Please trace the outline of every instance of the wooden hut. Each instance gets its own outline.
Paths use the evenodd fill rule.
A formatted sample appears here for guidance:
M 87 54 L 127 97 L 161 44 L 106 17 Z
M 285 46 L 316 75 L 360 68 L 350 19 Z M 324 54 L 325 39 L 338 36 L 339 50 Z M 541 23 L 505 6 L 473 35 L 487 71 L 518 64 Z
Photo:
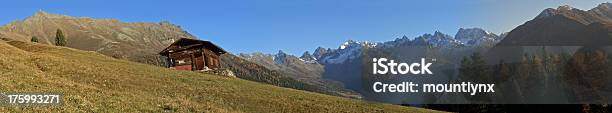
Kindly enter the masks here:
M 166 57 L 166 67 L 171 68 L 178 70 L 189 70 L 193 71 L 200 70 L 205 70 L 219 68 L 220 64 L 219 56 L 223 54 L 228 53 L 218 46 L 214 44 L 209 41 L 204 41 L 195 39 L 181 38 L 173 43 L 158 54 Z

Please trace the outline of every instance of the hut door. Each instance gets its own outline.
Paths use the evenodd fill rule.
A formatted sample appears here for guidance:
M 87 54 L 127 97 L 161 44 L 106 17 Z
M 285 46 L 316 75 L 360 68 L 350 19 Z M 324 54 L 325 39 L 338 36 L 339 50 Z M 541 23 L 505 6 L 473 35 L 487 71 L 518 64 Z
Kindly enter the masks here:
M 215 62 L 213 58 L 214 57 L 209 57 L 207 58 L 209 63 L 208 62 L 208 67 L 211 68 L 218 68 L 215 66 Z
M 195 60 L 195 64 L 196 70 L 202 70 L 205 68 L 203 68 L 205 64 L 204 65 L 204 60 L 203 59 L 204 55 L 202 55 L 198 56 L 198 57 L 193 60 Z
M 203 68 L 204 66 L 208 67 L 209 62 L 206 60 L 208 56 L 204 53 L 204 49 L 202 49 L 202 58 L 201 58 L 203 66 L 202 64 Z

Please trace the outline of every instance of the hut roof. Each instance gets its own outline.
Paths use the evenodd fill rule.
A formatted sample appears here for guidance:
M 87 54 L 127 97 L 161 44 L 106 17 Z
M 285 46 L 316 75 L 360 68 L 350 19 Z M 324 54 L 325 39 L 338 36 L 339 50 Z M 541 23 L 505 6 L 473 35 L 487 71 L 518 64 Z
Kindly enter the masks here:
M 184 50 L 189 49 L 193 47 L 197 47 L 204 46 L 204 48 L 206 48 L 216 53 L 221 54 L 227 53 L 227 52 L 218 46 L 209 41 L 197 40 L 198 39 L 181 38 L 173 43 L 169 46 L 160 52 L 158 54 L 165 55 L 170 52 L 175 52 Z

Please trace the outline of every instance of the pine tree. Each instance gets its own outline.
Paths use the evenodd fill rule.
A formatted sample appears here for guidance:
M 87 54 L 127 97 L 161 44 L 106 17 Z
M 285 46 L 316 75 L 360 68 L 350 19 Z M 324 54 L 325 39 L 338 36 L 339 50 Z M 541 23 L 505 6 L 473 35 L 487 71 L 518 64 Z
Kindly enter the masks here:
M 462 62 L 461 60 L 461 65 L 459 69 L 459 74 L 461 79 L 466 80 L 464 79 L 469 79 L 472 73 L 472 67 L 470 59 L 467 57 L 463 57 Z
M 31 38 L 31 42 L 38 43 L 38 38 L 35 36 L 34 36 Z
M 473 69 L 472 67 L 473 72 L 473 76 L 475 79 L 478 78 L 478 81 L 481 82 L 490 82 L 490 78 L 492 77 L 488 76 L 488 72 L 486 64 L 487 63 L 483 60 L 485 59 L 480 55 L 481 54 L 476 52 L 472 54 L 471 58 Z
M 607 80 L 607 76 L 609 76 L 611 72 L 608 72 L 609 67 L 608 62 L 608 56 L 606 52 L 602 50 L 597 50 L 589 54 L 589 59 L 586 59 L 588 64 L 587 67 L 588 67 L 586 72 L 585 78 L 590 78 L 591 82 L 591 86 L 597 90 L 606 87 Z
M 521 80 L 526 80 L 528 76 L 531 76 L 528 74 L 532 73 L 529 71 L 531 71 L 529 66 L 529 62 L 528 55 L 526 54 L 524 54 L 519 64 L 517 72 L 519 77 L 517 77 Z
M 483 58 L 479 53 L 473 53 L 469 58 L 465 56 L 461 62 L 461 66 L 459 70 L 463 80 L 470 80 L 476 82 L 490 82 L 491 78 L 488 74 L 489 71 L 487 70 L 486 63 Z
M 459 70 L 460 76 L 461 81 L 464 81 L 478 83 L 492 83 L 493 81 L 492 77 L 489 72 L 490 72 L 487 67 L 484 58 L 478 53 L 473 53 L 469 58 L 465 56 L 461 62 L 461 66 Z M 469 100 L 475 103 L 483 103 L 490 102 L 491 100 L 491 95 L 484 94 L 478 95 L 474 95 L 464 94 L 464 98 L 465 97 Z
M 525 97 L 530 93 L 528 89 L 532 87 L 533 86 L 527 85 L 531 72 L 530 64 L 528 54 L 524 54 L 519 63 L 517 68 L 516 75 L 517 73 L 516 81 L 519 82 L 518 85 L 518 92 L 520 96 Z
M 500 62 L 497 67 L 496 72 L 496 73 L 499 77 L 499 81 L 505 81 L 509 79 L 511 75 L 511 71 L 509 66 L 508 65 L 504 60 L 500 60 Z
M 608 86 L 609 75 L 611 74 L 609 67 L 608 55 L 603 49 L 599 48 L 583 48 L 582 50 L 574 54 L 566 66 L 564 79 L 568 84 L 569 89 L 575 94 L 576 102 L 580 102 L 596 100 L 605 100 L 605 97 L 602 97 L 597 93 Z
M 540 56 L 534 55 L 532 59 L 531 66 L 530 66 L 532 70 L 530 74 L 530 78 L 534 79 L 535 78 L 539 78 L 537 77 L 543 76 L 544 69 L 543 66 L 543 62 L 542 58 L 538 57 Z
M 566 52 L 563 52 L 559 54 L 559 62 L 556 64 L 558 64 L 557 68 L 559 75 L 559 76 L 563 76 L 567 75 L 564 73 L 567 71 L 568 67 L 567 65 L 569 64 L 572 57 L 572 55 L 570 55 L 570 54 Z
M 546 46 L 543 46 L 542 49 L 542 63 L 543 69 L 542 71 L 544 76 L 547 76 L 555 70 L 553 70 L 554 66 L 553 64 L 552 66 L 553 60 L 553 55 L 548 53 L 546 49 Z
M 55 45 L 58 46 L 65 46 L 66 44 L 66 40 L 63 33 L 60 29 L 57 29 L 55 41 Z

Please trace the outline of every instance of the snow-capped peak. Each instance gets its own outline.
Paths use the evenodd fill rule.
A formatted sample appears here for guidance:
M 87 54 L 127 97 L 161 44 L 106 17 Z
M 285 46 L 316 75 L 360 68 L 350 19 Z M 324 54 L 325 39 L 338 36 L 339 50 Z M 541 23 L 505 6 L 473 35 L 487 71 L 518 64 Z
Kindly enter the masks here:
M 335 64 L 344 62 L 344 61 L 360 57 L 362 47 L 363 48 L 369 48 L 374 47 L 378 44 L 377 43 L 373 43 L 364 41 L 365 42 L 358 42 L 353 40 L 349 40 L 340 45 L 339 49 L 329 50 L 329 49 L 324 52 L 327 52 L 318 59 L 319 63 L 328 64 Z M 320 51 L 319 52 L 323 51 L 323 49 L 316 49 Z
M 478 46 L 491 46 L 495 44 L 501 40 L 501 37 L 491 32 L 484 30 L 480 28 L 460 28 L 455 37 L 445 34 L 439 31 L 436 31 L 432 34 L 427 33 L 412 39 L 405 36 L 400 37 L 402 38 L 397 38 L 393 41 L 386 42 L 382 43 L 375 43 L 364 41 L 365 42 L 360 42 L 352 40 L 349 40 L 341 44 L 338 49 L 325 49 L 320 47 L 315 50 L 314 57 L 317 58 L 318 62 L 322 64 L 338 64 L 350 59 L 359 58 L 361 54 L 361 50 L 364 48 L 390 48 L 400 46 L 421 46 L 444 47 L 455 47 Z
M 305 52 L 304 52 L 302 56 L 299 58 L 300 60 L 305 62 L 306 63 L 316 63 L 317 58 L 316 58 L 313 56 L 307 51 Z
M 496 35 L 496 34 L 486 31 L 480 28 L 460 28 L 458 32 L 456 33 L 455 38 L 455 39 L 463 41 L 464 40 L 470 40 L 484 38 L 495 37 Z
M 369 47 L 375 47 L 379 44 L 377 43 L 367 41 L 364 41 L 362 44 L 362 46 Z
M 341 50 L 349 48 L 362 47 L 374 47 L 379 43 L 375 43 L 366 41 L 360 42 L 352 40 L 349 40 L 345 42 L 341 45 L 340 45 L 338 49 Z
M 423 35 L 416 38 L 412 41 L 413 44 L 418 45 L 428 45 L 437 47 L 448 46 L 448 47 L 457 46 L 461 44 L 459 41 L 455 40 L 452 36 L 448 35 L 445 34 L 438 31 L 435 31 L 433 35 L 431 34 L 423 34 Z
M 470 46 L 479 45 L 484 42 L 491 43 L 498 41 L 499 37 L 499 36 L 495 34 L 484 30 L 480 28 L 460 28 L 456 34 L 455 37 L 455 39 L 459 41 L 464 45 Z
M 340 45 L 339 49 L 345 49 L 352 46 L 359 45 L 360 43 L 353 40 L 349 40 L 345 42 L 341 45 Z

